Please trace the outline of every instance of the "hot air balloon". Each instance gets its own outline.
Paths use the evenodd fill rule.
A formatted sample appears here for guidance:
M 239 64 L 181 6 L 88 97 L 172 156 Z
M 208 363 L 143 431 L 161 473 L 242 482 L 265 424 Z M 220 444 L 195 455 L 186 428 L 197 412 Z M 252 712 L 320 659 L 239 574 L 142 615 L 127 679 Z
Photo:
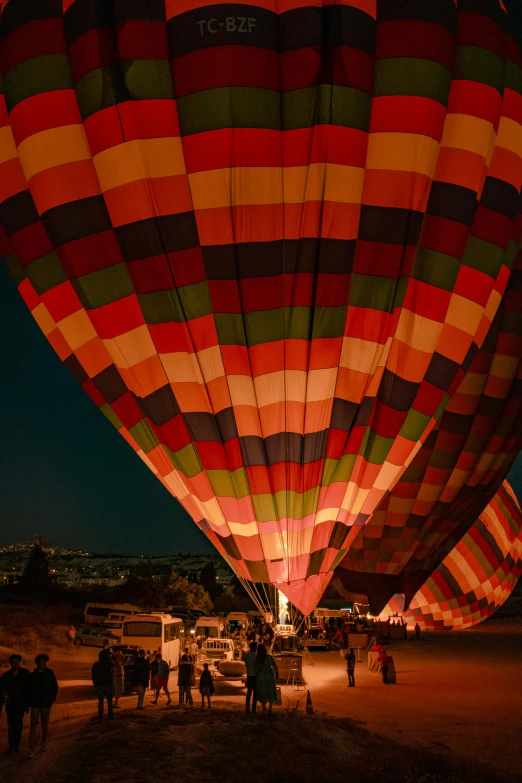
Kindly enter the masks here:
M 387 495 L 357 538 L 336 571 L 340 589 L 371 595 L 373 609 L 377 614 L 393 592 L 404 593 L 408 602 L 432 570 L 436 568 L 472 525 L 504 480 L 522 446 L 522 252 L 519 251 L 502 301 L 486 338 L 458 388 L 448 403 L 442 416 L 394 487 Z
M 518 502 L 509 484 L 506 480 L 474 524 L 426 581 L 416 594 L 404 613 L 404 595 L 394 595 L 382 612 L 383 617 L 396 613 L 402 614 L 404 621 L 410 625 L 417 623 L 423 628 L 434 630 L 459 630 L 471 627 L 491 616 L 510 596 L 522 572 L 522 513 Z
M 508 32 L 503 4 L 444 0 L 412 5 L 401 0 L 250 0 L 234 5 L 200 0 L 3 0 L 0 21 L 0 66 L 4 96 L 0 113 L 0 220 L 3 251 L 24 298 L 48 340 L 93 399 L 246 583 L 275 584 L 305 614 L 316 605 L 335 568 L 429 435 L 483 343 L 504 294 L 519 239 L 518 205 L 522 178 L 522 75 L 519 50 Z

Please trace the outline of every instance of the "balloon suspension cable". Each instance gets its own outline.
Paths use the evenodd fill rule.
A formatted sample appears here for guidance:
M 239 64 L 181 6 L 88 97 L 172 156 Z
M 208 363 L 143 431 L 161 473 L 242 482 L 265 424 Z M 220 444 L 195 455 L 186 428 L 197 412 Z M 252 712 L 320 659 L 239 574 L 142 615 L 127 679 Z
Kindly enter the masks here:
M 261 582 L 265 596 L 264 600 L 255 583 L 240 576 L 238 576 L 240 582 L 254 604 L 263 616 L 269 611 L 274 615 L 273 607 L 267 594 L 265 584 Z
M 240 582 L 243 587 L 252 601 L 261 612 L 265 612 L 264 611 L 262 604 L 258 599 L 257 593 L 253 588 L 253 583 L 243 577 L 238 576 Z

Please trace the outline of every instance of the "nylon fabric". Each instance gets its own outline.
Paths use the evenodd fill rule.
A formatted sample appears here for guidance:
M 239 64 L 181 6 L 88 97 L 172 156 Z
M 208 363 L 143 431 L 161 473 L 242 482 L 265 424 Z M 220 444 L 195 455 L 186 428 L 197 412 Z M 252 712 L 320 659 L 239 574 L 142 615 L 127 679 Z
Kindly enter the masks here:
M 519 504 L 509 484 L 506 480 L 500 489 L 470 529 L 416 593 L 408 608 L 404 612 L 404 595 L 393 595 L 382 613 L 382 618 L 400 612 L 407 623 L 411 625 L 418 623 L 420 627 L 432 630 L 459 630 L 471 627 L 490 617 L 510 596 L 522 572 L 522 515 Z

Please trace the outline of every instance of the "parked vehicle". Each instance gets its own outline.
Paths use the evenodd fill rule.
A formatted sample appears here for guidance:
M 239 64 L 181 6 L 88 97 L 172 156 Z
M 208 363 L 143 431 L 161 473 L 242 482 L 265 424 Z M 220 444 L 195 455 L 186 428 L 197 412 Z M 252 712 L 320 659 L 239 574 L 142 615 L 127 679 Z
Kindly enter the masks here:
M 143 611 L 140 607 L 131 604 L 123 603 L 110 604 L 98 603 L 87 603 L 84 612 L 84 618 L 86 623 L 91 623 L 102 622 L 110 620 L 122 620 L 130 614 L 139 613 Z
M 246 666 L 241 657 L 241 652 L 237 650 L 234 640 L 223 638 L 207 638 L 198 654 L 196 665 L 198 671 L 200 674 L 203 668 L 203 663 L 207 663 L 214 679 L 218 681 L 223 680 L 238 680 L 245 681 L 246 677 Z
M 292 625 L 277 625 L 270 650 L 270 653 L 276 662 L 278 670 L 278 679 L 281 681 L 294 680 L 299 683 L 303 681 L 302 670 L 303 659 L 300 641 Z
M 323 625 L 322 621 L 318 622 L 316 618 L 308 617 L 306 620 L 301 640 L 302 645 L 308 647 L 324 648 L 328 650 L 330 645 L 327 631 Z
M 321 620 L 328 620 L 331 618 L 336 618 L 338 619 L 343 618 L 347 615 L 347 610 L 341 610 L 318 607 L 314 611 L 314 615 L 316 619 Z
M 206 662 L 211 666 L 218 665 L 221 661 L 226 660 L 233 661 L 239 657 L 236 653 L 235 645 L 233 640 L 224 638 L 207 638 L 199 651 L 197 658 L 198 668 L 202 668 L 202 664 Z
M 230 635 L 235 632 L 247 632 L 251 625 L 250 619 L 247 613 L 243 612 L 230 612 L 226 619 L 227 630 Z
M 88 646 L 102 647 L 105 640 L 109 640 L 111 646 L 119 643 L 120 637 L 112 632 L 110 629 L 103 628 L 102 626 L 85 625 L 78 628 L 75 640 L 75 644 L 79 646 L 83 645 Z
M 181 618 L 184 624 L 184 628 L 186 636 L 191 635 L 195 635 L 195 631 L 198 619 L 201 615 L 203 613 L 197 610 L 179 609 L 174 607 L 167 610 L 167 613 L 173 616 Z
M 113 631 L 111 632 L 120 637 L 121 637 L 122 629 L 123 624 L 121 620 L 117 621 L 110 619 L 101 623 L 97 623 L 94 625 Z
M 120 644 L 112 646 L 113 652 L 120 651 L 124 656 L 123 666 L 124 668 L 124 695 L 129 695 L 133 693 L 136 688 L 131 684 L 132 674 L 135 662 L 138 657 L 138 645 L 124 645 Z
M 127 646 L 135 646 L 161 653 L 163 658 L 169 665 L 170 669 L 178 669 L 180 655 L 183 650 L 185 636 L 182 618 L 175 618 L 168 614 L 152 612 L 152 613 L 135 614 L 127 617 L 123 620 L 123 624 L 121 642 Z
M 225 638 L 225 624 L 222 617 L 212 616 L 202 616 L 197 621 L 195 632 L 195 637 L 200 637 L 218 639 Z

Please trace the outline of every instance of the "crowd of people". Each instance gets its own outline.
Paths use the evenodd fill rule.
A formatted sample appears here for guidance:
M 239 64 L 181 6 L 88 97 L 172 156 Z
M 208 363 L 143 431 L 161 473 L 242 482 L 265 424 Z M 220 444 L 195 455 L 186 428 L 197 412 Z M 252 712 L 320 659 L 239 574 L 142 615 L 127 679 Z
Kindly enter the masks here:
M 321 631 L 331 645 L 344 649 L 348 649 L 349 635 L 359 633 L 367 633 L 375 636 L 378 642 L 385 646 L 393 639 L 408 639 L 408 626 L 402 617 L 389 617 L 383 620 L 376 618 L 368 618 L 363 615 L 355 616 L 351 614 L 347 614 L 342 617 L 325 617 L 308 623 L 307 632 L 312 629 Z M 421 628 L 416 622 L 413 634 L 410 639 L 420 640 Z
M 270 647 L 274 636 L 274 631 L 271 625 L 265 622 L 259 622 L 249 629 L 240 628 L 236 630 L 231 630 L 229 634 L 229 638 L 240 641 L 243 640 L 248 644 L 255 642 L 258 644 L 263 644 L 268 648 Z
M 32 758 L 37 742 L 38 728 L 41 724 L 41 750 L 46 751 L 51 710 L 58 693 L 58 683 L 53 670 L 48 667 L 49 658 L 47 654 L 41 653 L 34 658 L 35 667 L 33 671 L 21 666 L 22 656 L 18 654 L 12 654 L 9 659 L 10 668 L 0 676 L 0 715 L 5 705 L 8 728 L 8 748 L 5 753 L 9 755 L 20 752 L 20 745 L 23 731 L 24 715 L 30 715 L 30 726 L 28 758 Z
M 58 693 L 58 682 L 52 669 L 48 667 L 49 656 L 43 652 L 34 658 L 35 668 L 32 672 L 22 666 L 22 655 L 12 654 L 9 659 L 10 668 L 0 676 L 0 716 L 5 705 L 8 727 L 8 754 L 19 753 L 25 714 L 30 715 L 30 724 L 28 757 L 32 759 L 37 743 L 38 729 L 41 725 L 41 749 L 46 749 L 51 710 Z M 272 627 L 264 622 L 247 631 L 238 630 L 233 638 L 243 640 L 249 649 L 243 657 L 246 668 L 246 713 L 255 713 L 259 704 L 264 712 L 272 712 L 273 705 L 278 701 L 277 679 L 278 673 L 276 661 L 269 652 L 274 633 Z M 120 701 L 125 689 L 125 655 L 119 650 L 113 651 L 107 639 L 92 669 L 92 681 L 98 700 L 97 722 L 102 722 L 106 706 L 108 720 L 114 720 L 114 711 L 121 708 Z M 161 696 L 166 696 L 166 707 L 173 703 L 169 688 L 170 666 L 159 651 L 140 649 L 132 667 L 130 683 L 137 696 L 136 708 L 143 711 L 147 690 L 151 690 L 153 695 L 152 704 L 157 705 Z M 192 638 L 186 645 L 178 666 L 177 679 L 180 707 L 195 705 L 192 690 L 196 687 L 196 665 L 198 653 L 203 640 Z M 407 627 L 401 620 L 389 619 L 383 622 L 378 621 L 375 625 L 376 642 L 369 651 L 378 654 L 379 670 L 385 685 L 395 681 L 394 659 L 385 650 L 392 626 Z M 336 621 L 337 628 L 328 625 L 329 631 L 344 653 L 349 687 L 355 687 L 355 674 L 356 658 L 354 649 L 347 646 L 349 634 L 357 631 L 356 621 Z M 208 663 L 204 663 L 199 680 L 199 691 L 202 709 L 211 707 L 211 698 L 215 691 L 213 678 Z M 413 639 L 420 639 L 420 626 L 415 624 Z M 74 644 L 73 633 L 69 637 L 71 650 Z
M 263 712 L 270 712 L 278 697 L 276 684 L 278 676 L 277 664 L 265 645 L 254 640 L 249 643 L 249 651 L 244 657 L 246 669 L 246 713 L 255 712 L 259 703 Z M 124 655 L 118 650 L 113 653 L 110 645 L 106 645 L 99 653 L 98 660 L 92 665 L 92 680 L 98 699 L 98 712 L 97 721 L 102 722 L 106 706 L 109 721 L 114 719 L 114 710 L 120 708 L 119 701 L 124 691 Z M 147 690 L 151 689 L 154 695 L 151 703 L 157 705 L 162 692 L 167 696 L 166 707 L 170 706 L 172 701 L 169 689 L 170 666 L 162 657 L 161 652 L 156 653 L 140 649 L 133 665 L 130 681 L 132 688 L 137 692 L 137 710 L 145 709 L 144 701 Z M 186 648 L 180 659 L 177 674 L 177 681 L 180 707 L 188 706 L 193 707 L 194 703 L 192 690 L 196 687 L 196 658 L 197 644 Z M 208 663 L 204 662 L 199 681 L 199 689 L 202 709 L 211 707 L 211 698 L 215 691 L 214 682 Z

